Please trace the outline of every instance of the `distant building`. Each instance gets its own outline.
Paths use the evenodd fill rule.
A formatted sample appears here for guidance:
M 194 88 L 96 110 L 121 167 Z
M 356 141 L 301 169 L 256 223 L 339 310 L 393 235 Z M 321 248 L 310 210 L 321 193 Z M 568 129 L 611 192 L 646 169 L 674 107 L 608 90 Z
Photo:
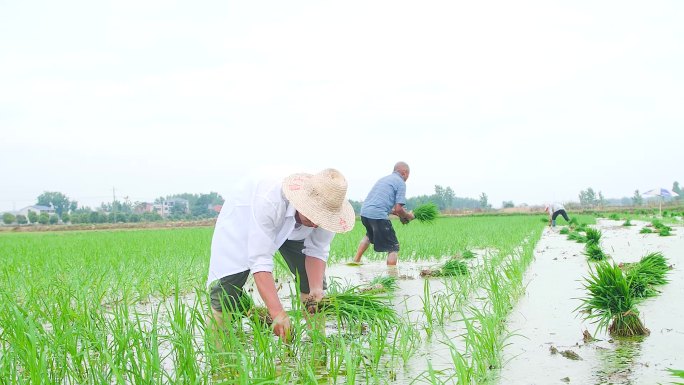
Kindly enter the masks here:
M 46 214 L 51 215 L 55 213 L 55 212 L 54 208 L 48 206 L 38 205 L 31 205 L 33 206 L 28 206 L 21 209 L 17 211 L 15 215 L 21 215 L 28 216 L 28 211 L 32 211 L 39 215 L 43 213 L 48 213 Z
M 152 203 L 147 202 L 143 202 L 135 206 L 134 211 L 135 213 L 140 214 L 147 213 L 151 213 L 155 211 L 155 205 Z
M 166 217 L 175 212 L 181 212 L 185 214 L 189 213 L 189 201 L 185 199 L 181 198 L 170 198 L 158 204 L 154 204 L 153 211 L 159 213 L 162 217 Z M 176 207 L 180 207 L 179 209 L 175 209 Z

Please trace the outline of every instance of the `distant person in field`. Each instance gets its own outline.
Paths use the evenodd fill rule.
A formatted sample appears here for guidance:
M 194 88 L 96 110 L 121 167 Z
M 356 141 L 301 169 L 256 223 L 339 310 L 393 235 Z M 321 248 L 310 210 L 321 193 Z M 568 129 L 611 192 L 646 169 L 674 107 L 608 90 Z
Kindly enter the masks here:
M 556 223 L 556 219 L 560 214 L 568 223 L 570 220 L 567 213 L 563 205 L 554 201 L 553 203 L 545 203 L 545 210 L 549 216 L 549 226 L 555 227 Z
M 243 289 L 249 275 L 252 274 L 259 294 L 263 300 L 273 321 L 272 325 L 274 334 L 285 340 L 290 338 L 291 321 L 279 298 L 272 272 L 274 267 L 274 254 L 279 250 L 293 274 L 300 279 L 299 289 L 302 302 L 321 301 L 326 287 L 324 275 L 331 242 L 336 234 L 351 231 L 355 222 L 354 210 L 346 198 L 347 182 L 343 175 L 335 169 L 326 169 L 316 174 L 294 174 L 280 180 L 254 179 L 240 184 L 232 194 L 228 195 L 217 219 L 212 239 L 208 278 L 212 311 L 218 327 L 225 327 L 223 313 L 227 311 L 239 314 L 246 312 Z
M 379 179 L 371 189 L 362 206 L 360 214 L 362 223 L 366 229 L 366 233 L 360 243 L 353 262 L 360 263 L 362 256 L 369 246 L 373 243 L 375 252 L 388 252 L 386 265 L 396 265 L 398 260 L 399 244 L 393 227 L 388 214 L 397 215 L 403 223 L 407 223 L 415 218 L 412 212 L 406 211 L 404 207 L 406 203 L 406 182 L 410 173 L 410 169 L 407 163 L 401 161 L 396 163 L 391 174 Z

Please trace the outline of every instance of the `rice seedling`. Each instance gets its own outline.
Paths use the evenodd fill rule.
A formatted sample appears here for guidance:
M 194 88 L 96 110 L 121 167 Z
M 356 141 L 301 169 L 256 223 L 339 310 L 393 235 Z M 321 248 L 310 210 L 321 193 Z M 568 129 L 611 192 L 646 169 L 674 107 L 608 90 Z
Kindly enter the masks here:
M 667 227 L 663 227 L 658 230 L 658 234 L 661 236 L 670 236 L 671 234 L 671 228 L 666 226 Z
M 585 243 L 587 240 L 586 236 L 582 235 L 579 231 L 573 231 L 568 234 L 567 239 L 576 241 L 578 243 Z
M 679 378 L 684 379 L 684 370 L 677 370 L 669 368 L 666 369 L 670 372 L 671 376 Z M 672 384 L 679 385 L 684 385 L 684 383 L 680 382 L 676 382 Z
M 598 243 L 586 243 L 585 250 L 583 254 L 587 256 L 590 261 L 601 261 L 605 260 L 607 256 L 602 249 Z
M 602 234 L 600 230 L 592 228 L 587 228 L 585 232 L 585 234 L 586 244 L 589 245 L 593 244 L 598 245 L 600 241 Z
M 562 234 L 566 235 L 570 233 L 570 232 L 569 228 L 565 227 L 563 228 L 558 232 L 561 234 Z
M 420 276 L 425 277 L 434 277 L 455 276 L 468 275 L 468 265 L 461 260 L 452 258 L 444 263 L 443 265 L 437 268 L 427 268 L 420 271 Z
M 644 326 L 639 318 L 639 313 L 635 305 L 635 300 L 630 290 L 628 282 L 619 266 L 605 262 L 599 262 L 595 267 L 590 267 L 589 275 L 585 280 L 584 288 L 588 291 L 588 296 L 579 300 L 583 303 L 574 310 L 579 310 L 585 319 L 597 324 L 597 330 L 607 330 L 611 335 L 625 337 L 649 334 L 649 330 Z
M 642 257 L 640 261 L 636 263 L 624 265 L 625 274 L 632 294 L 635 298 L 646 298 L 654 296 L 659 293 L 655 290 L 654 286 L 662 285 L 667 283 L 666 275 L 670 269 L 664 256 L 659 252 L 655 252 Z
M 641 234 L 645 234 L 654 232 L 649 228 L 647 227 L 643 227 L 640 231 Z
M 398 288 L 397 279 L 395 276 L 378 276 L 369 282 L 368 286 L 359 288 L 360 291 L 376 291 L 380 292 L 385 291 L 394 291 Z
M 461 254 L 461 257 L 464 259 L 472 259 L 476 257 L 476 254 L 470 250 L 469 249 L 465 249 Z
M 307 303 L 305 306 L 309 308 L 313 307 L 317 313 L 322 313 L 326 315 L 337 317 L 341 323 L 351 325 L 358 325 L 359 323 L 374 324 L 378 324 L 389 327 L 397 321 L 398 317 L 397 313 L 389 304 L 390 297 L 385 293 L 374 291 L 366 291 L 360 290 L 360 287 L 353 287 L 343 291 L 331 291 L 317 303 Z
M 630 226 L 634 226 L 635 225 L 631 223 L 630 219 L 628 219 L 621 225 L 626 227 Z
M 609 215 L 609 219 L 614 220 L 620 220 L 620 216 L 617 213 L 613 213 Z
M 436 219 L 439 214 L 438 207 L 433 203 L 427 203 L 417 207 L 412 211 L 416 219 L 422 222 L 432 223 Z

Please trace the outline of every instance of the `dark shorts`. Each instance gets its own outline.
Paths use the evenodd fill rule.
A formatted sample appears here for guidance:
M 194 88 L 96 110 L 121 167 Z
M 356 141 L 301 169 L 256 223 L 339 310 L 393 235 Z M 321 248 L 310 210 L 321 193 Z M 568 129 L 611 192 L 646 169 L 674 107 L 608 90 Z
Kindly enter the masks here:
M 556 218 L 560 215 L 568 222 L 570 221 L 568 216 L 565 210 L 563 209 L 562 209 L 554 212 L 552 216 L 552 220 L 556 220 Z
M 243 312 L 250 307 L 249 297 L 244 294 L 243 289 L 251 270 L 247 270 L 224 277 L 212 283 L 210 290 L 211 307 L 220 312 L 224 307 L 230 311 Z M 308 278 L 305 267 L 305 256 L 302 251 L 304 248 L 304 241 L 286 240 L 284 244 L 278 250 L 287 264 L 289 269 L 294 275 L 299 277 L 299 289 L 301 294 L 306 294 L 310 293 Z M 323 289 L 328 288 L 324 277 L 323 284 Z
M 370 219 L 362 216 L 361 221 L 366 229 L 366 235 L 371 243 L 374 245 L 374 250 L 377 252 L 399 252 L 399 244 L 394 229 L 390 220 L 386 219 Z

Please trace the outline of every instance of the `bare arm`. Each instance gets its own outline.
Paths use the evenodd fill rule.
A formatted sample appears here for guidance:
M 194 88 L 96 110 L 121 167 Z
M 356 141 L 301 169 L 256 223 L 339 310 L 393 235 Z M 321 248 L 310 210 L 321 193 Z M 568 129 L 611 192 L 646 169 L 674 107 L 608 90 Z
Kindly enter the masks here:
M 281 303 L 278 297 L 274 279 L 271 272 L 262 271 L 253 274 L 258 291 L 266 306 L 273 321 L 274 333 L 286 341 L 289 339 L 290 324 L 290 320 Z
M 414 219 L 415 217 L 413 213 L 405 210 L 404 205 L 399 204 L 395 204 L 394 209 L 393 207 L 392 213 L 396 215 L 401 219 L 404 221 L 409 221 Z

